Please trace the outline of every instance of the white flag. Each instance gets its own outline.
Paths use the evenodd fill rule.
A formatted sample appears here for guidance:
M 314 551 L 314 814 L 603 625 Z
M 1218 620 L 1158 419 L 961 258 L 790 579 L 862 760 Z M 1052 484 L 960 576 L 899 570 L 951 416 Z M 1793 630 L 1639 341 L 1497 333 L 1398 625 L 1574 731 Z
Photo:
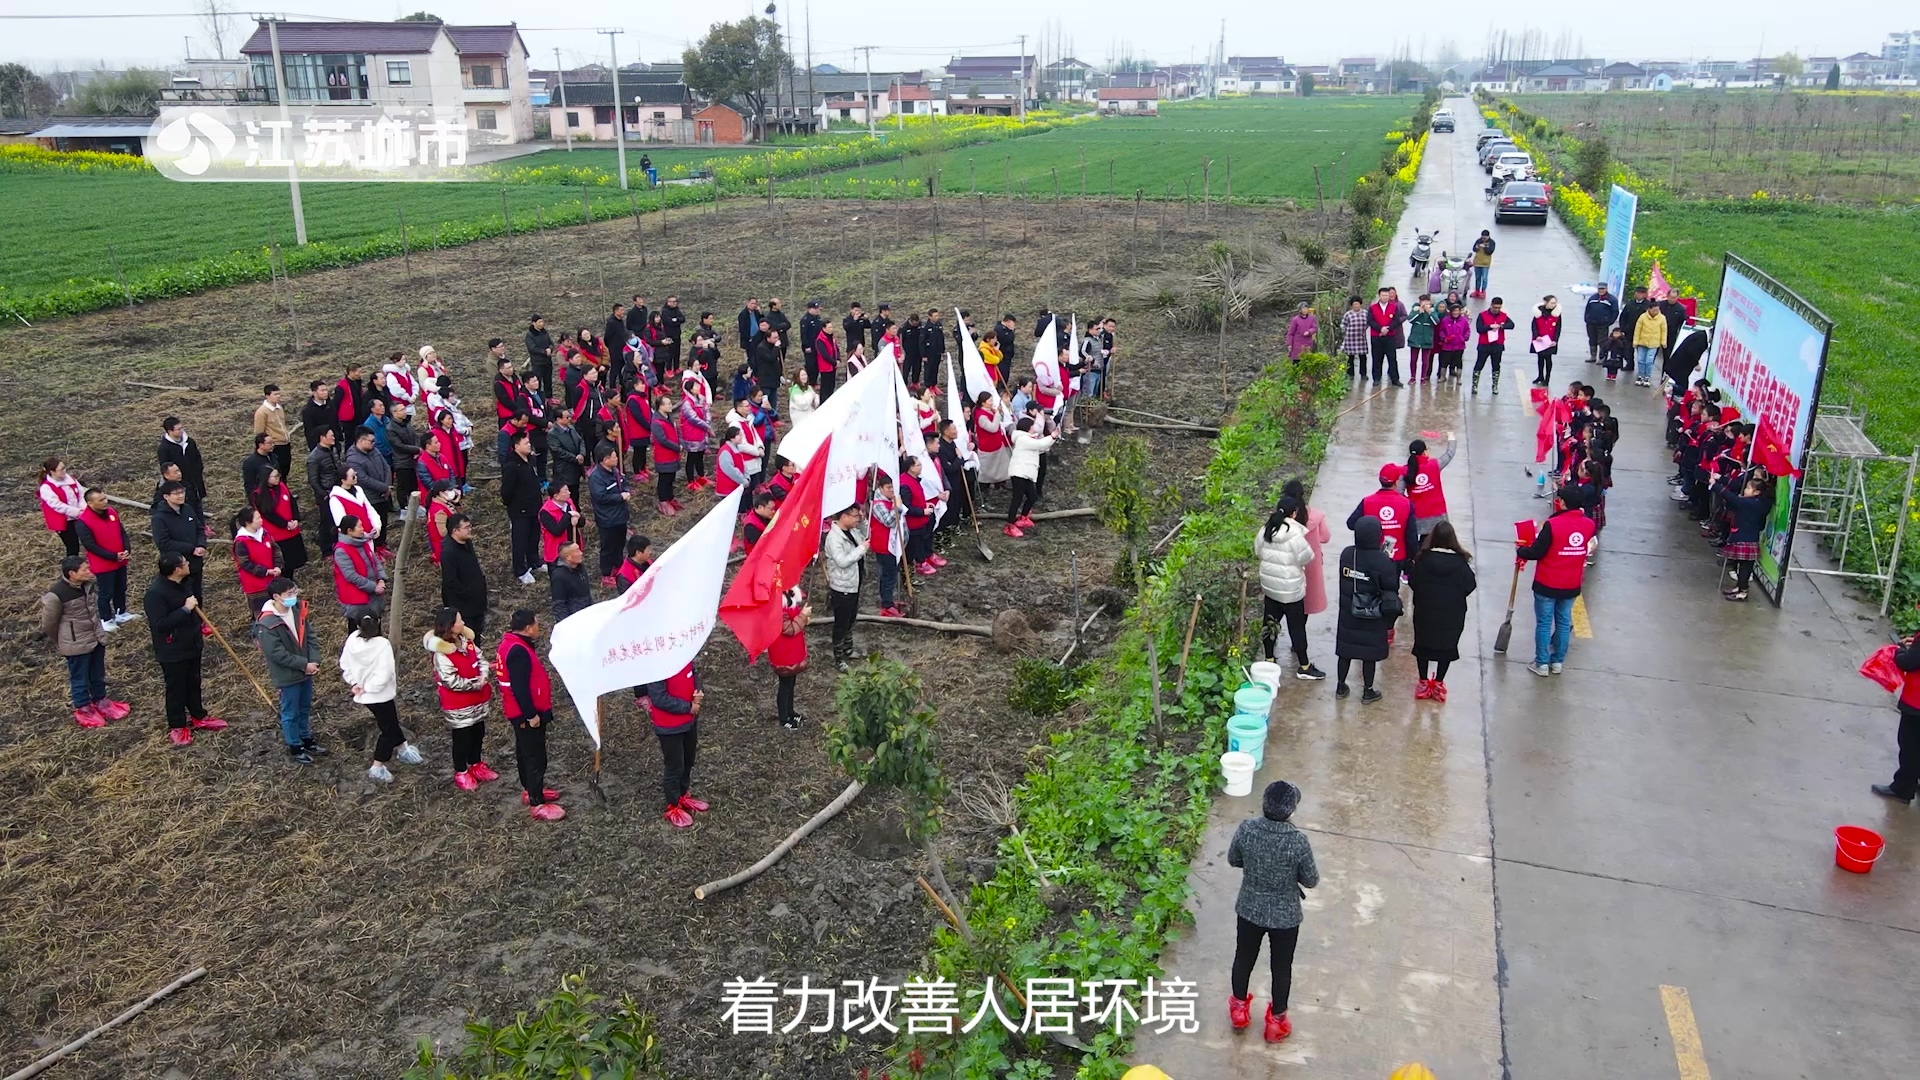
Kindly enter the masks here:
M 1032 360 L 1032 365 L 1037 383 L 1057 388 L 1054 393 L 1058 394 L 1060 400 L 1064 400 L 1064 390 L 1061 386 L 1061 374 L 1057 357 L 1056 317 L 1049 321 L 1043 334 L 1037 339 Z
M 822 495 L 823 514 L 831 514 L 856 502 L 857 480 L 875 466 L 896 479 L 900 454 L 899 423 L 892 386 L 901 378 L 889 348 L 883 348 L 881 356 L 845 383 L 784 437 L 778 453 L 803 468 L 827 437 L 832 436 L 829 462 Z
M 946 385 L 948 417 L 956 426 L 956 445 L 962 460 L 968 468 L 978 468 L 967 423 L 968 411 L 966 404 L 962 399 L 958 389 L 953 364 L 946 365 Z
M 905 442 L 902 449 L 903 456 L 917 458 L 922 464 L 920 482 L 936 526 L 945 512 L 944 505 L 936 502 L 935 497 L 945 489 L 945 482 L 937 461 L 926 452 L 924 436 L 919 427 L 917 403 L 898 371 L 894 374 L 895 394 L 901 419 L 900 424 Z
M 961 339 L 965 381 L 969 391 L 976 397 L 983 391 L 991 395 L 997 412 L 1000 398 L 990 371 L 986 366 L 972 335 L 962 330 Z M 956 307 L 956 320 L 963 328 L 965 323 Z M 1003 363 L 1009 362 L 1009 358 L 1002 358 Z
M 744 488 L 729 494 L 666 550 L 628 591 L 563 619 L 550 632 L 549 660 L 560 677 L 597 748 L 601 743 L 596 702 L 602 694 L 668 678 L 693 661 L 713 630 L 722 593 L 731 538 Z

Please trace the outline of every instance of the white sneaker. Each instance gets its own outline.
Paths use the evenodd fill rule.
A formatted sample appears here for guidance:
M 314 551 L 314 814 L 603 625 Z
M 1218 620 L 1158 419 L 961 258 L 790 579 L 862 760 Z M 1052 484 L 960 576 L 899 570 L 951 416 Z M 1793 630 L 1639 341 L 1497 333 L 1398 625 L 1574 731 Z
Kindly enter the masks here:
M 143 617 L 139 613 L 123 611 L 116 615 L 114 621 L 116 625 L 120 625 L 141 619 Z
M 1549 665 L 1550 672 L 1555 675 L 1561 674 L 1564 669 L 1564 663 L 1553 663 Z
M 534 584 L 535 579 L 531 571 L 528 571 L 519 576 L 516 580 L 523 585 L 529 585 Z
M 394 780 L 391 771 L 383 764 L 375 761 L 367 771 L 367 775 L 371 780 L 381 783 L 390 783 Z
M 1538 676 L 1547 677 L 1552 674 L 1552 670 L 1548 665 L 1544 665 L 1537 663 L 1531 663 L 1527 665 L 1527 670 Z
M 110 621 L 102 621 L 98 624 L 100 632 L 105 633 L 111 633 L 115 632 L 119 629 L 119 625 L 117 621 L 108 620 Z
M 424 760 L 419 751 L 410 743 L 404 743 L 395 751 L 395 758 L 405 764 L 412 765 L 422 764 Z

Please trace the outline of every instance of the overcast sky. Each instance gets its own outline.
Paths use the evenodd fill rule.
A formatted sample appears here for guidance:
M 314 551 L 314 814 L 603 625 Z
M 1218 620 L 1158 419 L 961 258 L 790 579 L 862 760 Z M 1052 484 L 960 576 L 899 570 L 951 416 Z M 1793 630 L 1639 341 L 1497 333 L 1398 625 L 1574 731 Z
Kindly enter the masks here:
M 1065 50 L 1095 65 L 1126 54 L 1167 63 L 1203 60 L 1225 24 L 1228 54 L 1281 55 L 1293 63 L 1322 63 L 1354 55 L 1437 57 L 1450 41 L 1464 57 L 1483 55 L 1490 29 L 1522 30 L 1509 16 L 1529 16 L 1549 49 L 1558 42 L 1582 48 L 1581 55 L 1619 59 L 1748 58 L 1794 50 L 1803 56 L 1877 52 L 1893 24 L 1895 6 L 1858 0 L 1830 0 L 1812 19 L 1803 0 L 1696 0 L 1673 18 L 1650 25 L 1611 5 L 1583 6 L 1578 21 L 1555 22 L 1566 7 L 1501 4 L 1475 5 L 1488 15 L 1457 16 L 1464 6 L 1397 0 L 1345 5 L 1276 5 L 1267 0 L 1218 0 L 1203 4 L 1170 4 L 1145 0 L 972 0 L 943 10 L 927 4 L 879 5 L 866 0 L 811 0 L 813 60 L 859 71 L 858 45 L 874 45 L 874 70 L 937 68 L 952 54 L 1018 53 L 1017 36 L 1025 32 L 1032 53 L 1043 35 L 1062 39 Z M 338 0 L 307 4 L 333 17 L 392 19 L 422 6 L 454 23 L 519 23 L 536 65 L 551 65 L 556 46 L 569 65 L 608 57 L 607 40 L 593 29 L 621 27 L 620 60 L 672 60 L 715 19 L 736 19 L 765 5 L 738 0 L 689 4 L 617 3 L 612 0 L 403 0 Z M 213 55 L 212 38 L 201 19 L 182 18 L 0 19 L 0 60 L 17 60 L 38 68 L 177 63 L 190 38 L 194 57 Z M 5 0 L 0 15 L 187 13 L 206 0 Z M 807 40 L 803 0 L 781 0 L 797 56 Z M 229 55 L 252 27 L 252 19 L 237 15 Z M 288 9 L 290 19 L 314 13 Z

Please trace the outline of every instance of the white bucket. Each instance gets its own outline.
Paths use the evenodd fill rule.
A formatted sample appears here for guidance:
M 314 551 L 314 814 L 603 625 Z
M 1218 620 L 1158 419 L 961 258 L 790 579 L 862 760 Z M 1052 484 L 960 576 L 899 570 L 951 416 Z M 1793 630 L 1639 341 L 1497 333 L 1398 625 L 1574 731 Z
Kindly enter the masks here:
M 1271 661 L 1260 661 L 1252 664 L 1248 670 L 1250 681 L 1264 685 L 1270 689 L 1277 696 L 1283 673 L 1279 664 Z
M 1229 796 L 1247 796 L 1251 794 L 1253 777 L 1255 770 L 1255 759 L 1251 754 L 1235 751 L 1230 751 L 1221 755 L 1220 762 L 1225 785 L 1225 794 Z

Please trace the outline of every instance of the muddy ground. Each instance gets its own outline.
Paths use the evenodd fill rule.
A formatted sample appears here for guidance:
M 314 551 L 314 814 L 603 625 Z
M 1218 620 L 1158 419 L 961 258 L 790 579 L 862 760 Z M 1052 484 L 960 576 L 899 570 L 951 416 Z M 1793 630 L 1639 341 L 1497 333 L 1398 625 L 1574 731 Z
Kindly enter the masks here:
M 457 1040 L 469 1015 L 508 1018 L 583 969 L 599 991 L 630 991 L 659 1018 L 670 1071 L 684 1077 L 847 1077 L 882 1061 L 873 1046 L 826 1037 L 732 1037 L 719 1017 L 722 980 L 760 975 L 784 983 L 904 976 L 922 959 L 936 914 L 913 883 L 921 867 L 888 796 L 867 794 L 757 882 L 702 904 L 692 886 L 753 862 L 847 783 L 825 756 L 819 720 L 831 714 L 832 667 L 819 662 L 800 679 L 800 711 L 816 721 L 791 734 L 772 721 L 772 677 L 741 665 L 733 639 L 717 633 L 702 660 L 709 694 L 695 788 L 715 805 L 692 830 L 671 830 L 657 816 L 658 745 L 631 701 L 610 698 L 603 802 L 586 789 L 590 744 L 566 706 L 552 738 L 549 783 L 564 789 L 569 819 L 554 826 L 528 820 L 514 790 L 510 734 L 496 717 L 487 754 L 504 778 L 470 795 L 450 785 L 446 737 L 419 642 L 438 588 L 417 538 L 408 630 L 394 646 L 401 665 L 401 715 L 429 760 L 378 790 L 363 777 L 373 728 L 328 661 L 317 679 L 314 731 L 334 754 L 310 770 L 287 765 L 272 716 L 222 650 L 208 647 L 208 704 L 234 726 L 170 749 L 144 623 L 131 624 L 109 642 L 110 693 L 135 703 L 134 715 L 100 732 L 71 722 L 62 666 L 32 625 L 36 598 L 55 576 L 59 542 L 39 524 L 36 462 L 58 452 L 86 482 L 144 501 L 152 492 L 159 418 L 182 415 L 208 461 L 208 520 L 221 523 L 240 500 L 238 464 L 249 449 L 248 418 L 264 381 L 280 383 L 293 410 L 308 380 L 433 342 L 481 416 L 490 376 L 478 358 L 492 334 L 517 344 L 530 308 L 559 326 L 599 325 L 612 302 L 642 288 L 656 306 L 668 291 L 728 328 L 745 295 L 782 295 L 796 319 L 813 296 L 834 316 L 875 288 L 899 310 L 966 304 L 985 326 L 1000 308 L 1028 317 L 1040 304 L 1121 318 L 1117 402 L 1195 420 L 1219 417 L 1223 400 L 1212 340 L 1182 340 L 1115 306 L 1117 278 L 1221 237 L 1318 230 L 1318 214 L 1192 208 L 1029 204 L 944 204 L 936 271 L 931 213 L 923 203 L 737 203 L 658 218 L 553 232 L 303 277 L 290 290 L 259 284 L 3 333 L 8 359 L 0 418 L 0 551 L 11 571 L 0 589 L 0 886 L 0 1069 L 14 1069 L 197 965 L 211 976 L 63 1065 L 73 1075 L 327 1078 L 398 1075 L 420 1036 Z M 1007 707 L 1012 658 L 987 641 L 861 625 L 858 644 L 913 664 L 939 713 L 941 765 L 957 786 L 1022 775 L 1049 725 Z M 990 532 L 991 566 L 960 536 L 947 543 L 950 568 L 922 586 L 921 616 L 980 624 L 1016 605 L 1043 631 L 1037 651 L 1057 657 L 1069 639 L 1068 551 L 1077 552 L 1085 584 L 1106 576 L 1113 542 L 1088 518 L 1012 541 Z M 515 605 L 547 610 L 546 584 L 522 588 L 508 576 L 506 529 L 489 485 L 473 495 L 498 628 Z M 951 807 L 941 850 L 956 889 L 991 873 L 996 833 Z M 1230 390 L 1278 351 L 1282 319 L 1267 315 L 1226 335 Z M 1210 452 L 1204 439 L 1153 433 L 1156 481 L 1192 490 Z M 222 627 L 239 629 L 246 612 L 223 547 L 208 560 L 208 610 Z M 1074 483 L 1085 448 L 1058 451 L 1041 510 L 1086 505 Z M 135 535 L 131 607 L 152 576 L 143 513 L 123 510 Z M 665 542 L 698 518 L 658 519 L 645 511 L 634 526 Z M 341 630 L 330 615 L 315 619 L 326 658 L 338 655 Z M 305 571 L 317 613 L 332 611 L 328 580 Z M 213 389 L 188 393 L 129 389 L 126 379 Z

